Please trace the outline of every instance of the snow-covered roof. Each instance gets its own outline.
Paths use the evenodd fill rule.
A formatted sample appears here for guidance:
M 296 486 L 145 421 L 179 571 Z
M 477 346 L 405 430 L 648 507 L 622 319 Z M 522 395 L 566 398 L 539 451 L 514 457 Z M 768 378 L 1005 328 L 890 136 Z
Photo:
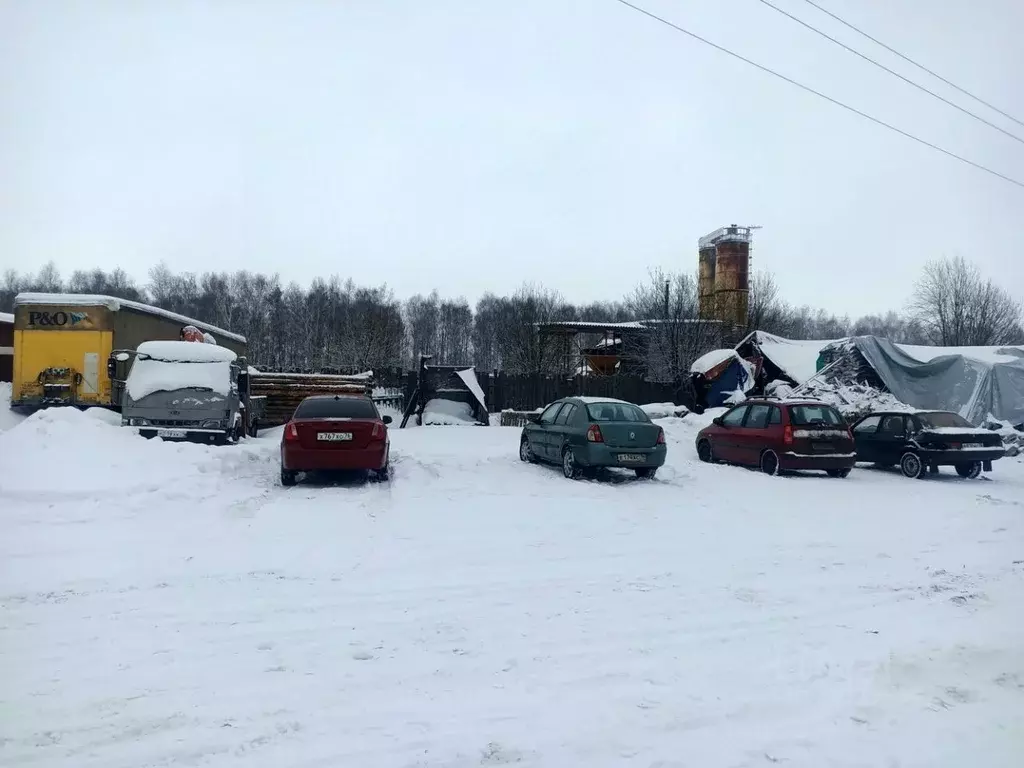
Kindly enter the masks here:
M 817 361 L 822 348 L 841 340 L 792 340 L 761 331 L 754 331 L 735 346 L 737 350 L 752 340 L 764 356 L 796 382 L 802 383 L 813 377 L 817 372 Z
M 158 360 L 170 362 L 201 363 L 215 363 L 232 362 L 237 359 L 237 354 L 225 347 L 197 342 L 175 341 L 146 341 L 138 345 L 137 352 L 140 356 L 144 355 Z
M 213 333 L 240 343 L 246 343 L 245 337 L 206 323 L 157 307 L 138 302 L 103 295 L 85 294 L 41 293 L 18 293 L 15 298 L 15 305 L 60 305 L 83 306 L 104 306 L 115 312 L 124 307 L 149 314 L 156 315 L 187 325 L 191 324 L 202 330 Z
M 0 312 L 0 323 L 9 324 L 14 324 L 14 314 Z
M 929 362 L 939 357 L 950 355 L 960 355 L 966 358 L 991 365 L 1010 362 L 1024 357 L 1024 346 L 1016 346 L 1006 345 L 1002 346 L 946 347 L 893 344 L 899 349 L 914 358 L 922 362 Z
M 733 358 L 738 358 L 736 351 L 732 349 L 715 349 L 703 355 L 693 362 L 690 369 L 691 373 L 706 373 L 727 360 Z
M 612 403 L 623 404 L 633 404 L 623 400 L 608 397 L 588 396 L 575 396 L 576 399 L 586 404 Z

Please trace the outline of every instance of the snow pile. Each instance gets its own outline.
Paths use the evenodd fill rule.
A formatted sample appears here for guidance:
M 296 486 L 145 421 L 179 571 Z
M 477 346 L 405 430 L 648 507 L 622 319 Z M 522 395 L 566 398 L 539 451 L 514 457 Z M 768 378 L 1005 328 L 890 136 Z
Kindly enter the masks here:
M 984 423 L 984 428 L 996 432 L 1000 435 L 1008 457 L 1015 457 L 1024 452 L 1024 432 L 1017 429 L 1009 422 L 998 420 L 990 416 Z
M 797 394 L 788 393 L 788 397 L 798 397 L 821 401 L 830 405 L 840 412 L 849 423 L 869 414 L 878 411 L 891 411 L 912 412 L 918 410 L 900 401 L 890 393 L 879 390 L 863 384 L 841 384 L 837 382 L 821 383 L 816 379 L 813 384 L 800 388 Z
M 10 410 L 10 405 L 12 393 L 12 384 L 8 382 L 0 382 L 0 432 L 8 430 L 21 423 L 25 417 L 24 415 Z
M 473 410 L 469 404 L 445 399 L 436 398 L 427 402 L 422 415 L 422 424 L 427 425 L 450 425 L 455 426 L 476 425 L 477 421 L 473 414 Z
M 640 405 L 639 407 L 652 419 L 661 419 L 673 417 L 683 418 L 690 411 L 684 406 L 677 406 L 670 402 L 668 403 L 655 403 Z
M 216 470 L 223 467 L 234 468 L 247 462 L 260 441 L 250 441 L 238 452 L 212 446 L 144 439 L 135 429 L 120 426 L 120 415 L 106 409 L 92 408 L 82 411 L 70 406 L 39 410 L 13 428 L 0 433 L 0 454 L 3 458 L 0 474 L 0 494 L 75 497 L 86 503 L 109 503 L 116 508 L 125 492 L 159 491 L 163 494 L 185 493 L 191 484 L 212 481 L 217 485 Z M 201 486 L 193 486 L 192 491 L 202 493 Z M 59 447 L 55 464 L 54 446 Z
M 840 340 L 798 340 L 788 339 L 761 331 L 755 331 L 740 342 L 736 348 L 740 349 L 749 342 L 776 366 L 797 383 L 803 383 L 815 375 L 817 371 L 817 361 L 823 348 Z

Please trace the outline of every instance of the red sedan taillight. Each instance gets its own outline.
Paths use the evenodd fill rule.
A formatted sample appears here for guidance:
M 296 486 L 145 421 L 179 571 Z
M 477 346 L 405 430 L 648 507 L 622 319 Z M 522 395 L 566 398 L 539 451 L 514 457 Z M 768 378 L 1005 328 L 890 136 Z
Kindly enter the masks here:
M 663 429 L 659 427 L 659 431 L 656 443 L 658 445 L 662 445 L 666 444 L 665 434 Z
M 784 444 L 788 446 L 793 444 L 793 428 L 789 425 L 784 426 L 783 438 Z
M 371 433 L 371 439 L 377 441 L 383 440 L 386 434 L 386 428 L 382 421 L 375 421 Z
M 293 422 L 289 422 L 285 428 L 284 437 L 286 442 L 296 442 L 299 438 L 296 424 Z
M 594 424 L 589 427 L 586 435 L 588 442 L 603 443 L 604 439 L 599 426 Z

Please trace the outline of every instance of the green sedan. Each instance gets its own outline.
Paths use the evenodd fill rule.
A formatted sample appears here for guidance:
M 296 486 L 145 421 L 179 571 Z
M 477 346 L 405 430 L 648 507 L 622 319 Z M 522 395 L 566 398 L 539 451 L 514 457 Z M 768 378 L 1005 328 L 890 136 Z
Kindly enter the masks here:
M 633 469 L 638 477 L 651 478 L 664 463 L 666 456 L 666 444 L 663 428 L 653 424 L 645 412 L 634 404 L 609 398 L 569 397 L 552 403 L 542 413 L 532 416 L 523 429 L 520 444 L 520 460 L 532 463 L 540 461 L 561 465 L 564 476 L 571 479 L 601 467 L 616 467 Z

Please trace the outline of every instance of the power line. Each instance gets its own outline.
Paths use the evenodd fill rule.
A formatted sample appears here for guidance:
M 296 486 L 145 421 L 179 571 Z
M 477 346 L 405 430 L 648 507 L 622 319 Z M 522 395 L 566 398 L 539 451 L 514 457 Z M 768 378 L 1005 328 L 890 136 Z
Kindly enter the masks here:
M 758 0 L 763 4 L 866 61 L 933 97 L 996 130 L 1023 144 L 1024 139 L 967 109 L 923 86 L 851 47 L 776 5 L 769 0 Z
M 1024 122 L 949 80 L 857 27 L 812 0 L 804 0 L 808 4 L 871 41 L 965 95 L 1014 122 L 1024 127 Z
M 711 47 L 816 96 L 872 122 L 943 154 L 1024 189 L 1024 183 L 1018 180 L 975 162 L 912 134 L 812 88 L 728 49 L 626 0 L 614 0 L 625 6 Z

